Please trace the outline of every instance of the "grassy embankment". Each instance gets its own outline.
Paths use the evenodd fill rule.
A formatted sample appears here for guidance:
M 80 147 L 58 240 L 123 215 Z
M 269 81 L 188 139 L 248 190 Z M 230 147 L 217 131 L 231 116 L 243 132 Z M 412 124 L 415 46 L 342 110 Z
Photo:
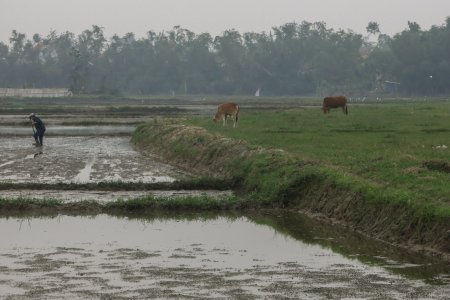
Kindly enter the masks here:
M 54 199 L 43 199 L 24 198 L 14 199 L 0 198 L 0 213 L 7 211 L 9 215 L 18 212 L 22 212 L 31 211 L 35 213 L 41 214 L 46 211 L 72 213 L 72 214 L 81 213 L 101 213 L 128 212 L 137 212 L 142 213 L 146 211 L 164 210 L 169 211 L 182 210 L 187 211 L 191 210 L 195 211 L 204 210 L 220 210 L 227 209 L 241 205 L 243 201 L 233 196 L 222 198 L 217 198 L 206 196 L 165 197 L 145 196 L 126 200 L 118 200 L 111 202 L 103 203 L 96 201 L 88 201 L 66 202 Z
M 233 130 L 230 126 L 225 128 L 204 118 L 191 119 L 187 123 L 196 127 L 150 123 L 138 127 L 133 140 L 141 148 L 149 147 L 177 163 L 203 173 L 229 176 L 254 204 L 276 207 L 295 207 L 321 213 L 344 221 L 361 230 L 383 239 L 394 241 L 400 237 L 406 242 L 431 246 L 444 251 L 450 251 L 448 232 L 450 221 L 450 174 L 447 167 L 450 162 L 450 102 L 410 102 L 372 105 L 350 106 L 348 116 L 337 110 L 328 115 L 323 115 L 319 109 L 261 112 L 242 110 L 238 129 Z M 197 126 L 205 128 L 201 131 Z
M 193 125 L 204 127 L 209 131 L 233 138 L 245 140 L 251 144 L 271 148 L 281 148 L 303 160 L 314 162 L 316 172 L 332 178 L 341 184 L 345 184 L 363 189 L 375 199 L 396 203 L 404 203 L 417 208 L 419 214 L 429 213 L 431 217 L 450 216 L 450 102 L 386 104 L 364 106 L 349 106 L 350 113 L 346 116 L 337 110 L 328 115 L 323 115 L 319 109 L 312 109 L 273 112 L 242 112 L 238 129 L 224 128 L 204 119 L 194 119 L 189 122 Z
M 65 183 L 61 182 L 55 183 L 22 183 L 0 182 L 0 190 L 53 190 L 78 190 L 115 191 L 143 191 L 166 190 L 227 190 L 233 183 L 229 180 L 207 177 L 201 177 L 197 178 L 188 178 L 177 180 L 173 182 L 153 182 L 149 183 L 145 182 L 134 182 L 112 181 L 104 181 L 93 183 Z

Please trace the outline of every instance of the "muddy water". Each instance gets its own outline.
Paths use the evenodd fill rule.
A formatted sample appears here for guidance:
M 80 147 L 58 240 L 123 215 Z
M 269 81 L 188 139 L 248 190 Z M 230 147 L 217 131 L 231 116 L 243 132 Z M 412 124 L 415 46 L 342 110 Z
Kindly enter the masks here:
M 142 123 L 151 120 L 155 116 L 107 116 L 96 114 L 73 115 L 69 114 L 52 114 L 41 117 L 46 120 L 45 121 L 46 126 L 50 129 L 57 126 L 66 125 L 84 125 L 88 124 L 95 125 L 102 125 L 115 124 L 108 126 L 122 125 L 126 125 Z M 11 128 L 25 128 L 19 130 L 27 135 L 32 130 L 29 126 L 30 123 L 28 118 L 21 115 L 1 115 L 0 122 L 0 126 L 10 128 L 8 131 L 4 129 L 0 129 L 0 132 L 10 132 L 12 134 L 17 134 Z
M 115 135 L 123 135 L 125 134 L 130 135 L 134 131 L 135 127 L 128 125 L 108 125 L 104 126 L 50 126 L 46 131 L 45 136 L 90 136 L 94 135 L 98 136 Z M 32 137 L 32 128 L 28 127 L 16 127 L 0 126 L 0 135 L 7 136 L 28 136 Z
M 321 226 L 311 227 L 311 221 L 279 215 L 272 216 L 175 216 L 119 217 L 104 215 L 91 216 L 19 217 L 0 218 L 0 233 L 2 240 L 0 247 L 0 297 L 10 297 L 17 299 L 78 297 L 141 299 L 152 297 L 185 298 L 191 297 L 250 298 L 349 298 L 410 299 L 420 298 L 441 299 L 450 293 L 449 278 L 441 274 L 444 270 L 424 274 L 415 278 L 404 272 L 393 271 L 385 265 L 396 265 L 400 271 L 412 267 L 408 264 L 386 256 L 386 264 L 365 264 L 357 255 L 367 256 L 366 250 L 356 251 L 349 255 L 345 253 L 349 246 L 344 242 L 355 238 L 336 236 L 335 229 L 325 230 Z M 418 260 L 413 264 L 415 269 L 427 265 L 431 269 L 432 263 Z M 296 223 L 295 231 L 290 226 L 280 228 L 280 223 Z M 435 283 L 438 278 L 441 285 L 432 285 L 426 282 L 431 278 Z M 360 247 L 366 245 L 366 241 L 358 237 Z M 328 245 L 333 240 L 338 252 Z M 294 232 L 298 231 L 304 232 L 303 237 Z
M 186 174 L 158 161 L 156 157 L 142 155 L 134 150 L 129 143 L 129 137 L 117 136 L 59 136 L 53 137 L 44 137 L 44 147 L 36 148 L 32 146 L 33 139 L 29 137 L 3 137 L 0 146 L 0 181 L 49 183 L 62 182 L 75 182 L 80 183 L 106 181 L 149 182 L 169 182 L 186 175 Z

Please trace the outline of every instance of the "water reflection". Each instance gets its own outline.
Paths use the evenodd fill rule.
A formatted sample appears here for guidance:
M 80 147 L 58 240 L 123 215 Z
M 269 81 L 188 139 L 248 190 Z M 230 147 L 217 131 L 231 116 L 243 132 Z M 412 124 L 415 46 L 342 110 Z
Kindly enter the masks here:
M 450 284 L 450 264 L 445 262 L 395 247 L 383 242 L 368 238 L 341 226 L 331 226 L 297 213 L 282 212 L 278 213 L 269 212 L 268 214 L 248 215 L 249 219 L 259 224 L 266 224 L 277 230 L 277 232 L 282 233 L 301 241 L 304 243 L 317 244 L 343 255 L 348 258 L 355 259 L 369 265 L 380 266 L 392 272 L 409 278 L 420 279 L 431 284 Z
M 230 259 L 218 265 L 216 256 L 212 255 L 208 259 L 217 263 L 210 265 L 190 260 L 189 265 L 193 267 L 206 266 L 244 268 L 254 266 L 256 262 L 271 264 L 294 262 L 309 268 L 326 268 L 336 264 L 358 266 L 362 263 L 367 266 L 381 267 L 391 273 L 414 279 L 419 279 L 430 284 L 450 284 L 449 272 L 450 268 L 449 264 L 400 249 L 381 242 L 370 239 L 339 226 L 330 226 L 297 213 L 291 213 L 283 211 L 266 211 L 262 213 L 228 214 L 204 213 L 183 213 L 160 212 L 152 214 L 72 216 L 54 215 L 43 216 L 19 215 L 0 218 L 0 233 L 2 237 L 10 237 L 3 240 L 0 251 L 7 245 L 15 247 L 35 247 L 39 248 L 54 245 L 66 247 L 82 247 L 86 245 L 99 249 L 114 241 L 117 247 L 145 248 L 149 243 L 159 251 L 187 247 L 194 244 L 201 245 L 208 251 L 224 249 Z M 231 251 L 238 255 L 230 255 Z

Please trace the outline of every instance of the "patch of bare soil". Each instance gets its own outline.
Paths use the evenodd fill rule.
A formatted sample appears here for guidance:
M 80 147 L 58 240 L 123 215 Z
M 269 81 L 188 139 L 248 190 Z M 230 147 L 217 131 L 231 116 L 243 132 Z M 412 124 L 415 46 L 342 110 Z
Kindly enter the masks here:
M 426 168 L 430 170 L 446 173 L 450 173 L 450 164 L 448 161 L 442 160 L 431 160 L 427 161 L 424 161 L 422 165 Z

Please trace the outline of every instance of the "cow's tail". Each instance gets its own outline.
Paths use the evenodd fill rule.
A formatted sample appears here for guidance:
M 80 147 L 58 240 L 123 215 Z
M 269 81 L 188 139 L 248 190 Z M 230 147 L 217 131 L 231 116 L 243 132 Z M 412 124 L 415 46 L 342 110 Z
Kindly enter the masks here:
M 345 105 L 345 113 L 347 116 L 348 112 L 347 105 Z

